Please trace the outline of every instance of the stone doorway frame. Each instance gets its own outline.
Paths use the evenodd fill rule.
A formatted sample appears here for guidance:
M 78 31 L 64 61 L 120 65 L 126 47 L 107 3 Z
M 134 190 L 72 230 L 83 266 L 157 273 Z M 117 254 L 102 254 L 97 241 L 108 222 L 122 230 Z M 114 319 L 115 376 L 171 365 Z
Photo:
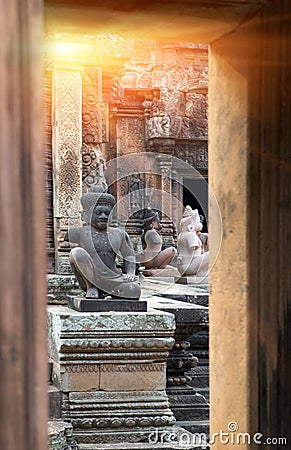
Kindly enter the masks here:
M 276 5 L 263 1 L 241 4 L 240 24 L 230 20 L 214 22 L 217 34 L 210 50 L 209 117 L 210 155 L 209 176 L 210 186 L 217 196 L 223 217 L 224 237 L 218 260 L 211 274 L 210 316 L 211 324 L 210 348 L 211 356 L 211 433 L 226 429 L 228 422 L 237 421 L 242 432 L 260 432 L 269 437 L 287 436 L 290 417 L 290 403 L 286 406 L 287 393 L 288 341 L 287 323 L 290 318 L 290 297 L 286 296 L 289 281 L 286 273 L 291 253 L 287 236 L 290 200 L 289 171 L 287 158 L 290 139 L 288 120 L 290 116 L 290 82 L 287 75 L 290 68 L 290 1 L 279 0 Z M 47 444 L 46 423 L 46 330 L 45 267 L 45 213 L 41 107 L 42 85 L 41 54 L 35 43 L 40 42 L 43 31 L 43 2 L 39 0 L 12 0 L 3 5 L 0 15 L 2 48 L 0 53 L 1 81 L 0 91 L 1 181 L 1 263 L 1 304 L 0 308 L 1 366 L 0 427 L 1 448 L 8 450 L 44 450 Z M 215 228 L 210 206 L 210 236 L 215 240 Z M 235 8 L 236 1 L 224 1 L 225 5 Z M 225 448 L 218 441 L 213 448 Z M 205 42 L 214 40 L 211 32 Z M 214 17 L 209 7 L 209 22 Z M 176 2 L 174 8 L 179 8 L 182 3 Z

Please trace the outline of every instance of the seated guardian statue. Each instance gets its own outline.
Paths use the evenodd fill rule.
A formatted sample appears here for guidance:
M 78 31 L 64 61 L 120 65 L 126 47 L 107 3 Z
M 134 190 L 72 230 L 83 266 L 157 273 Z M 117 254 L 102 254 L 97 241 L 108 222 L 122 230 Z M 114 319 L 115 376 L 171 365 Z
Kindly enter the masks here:
M 208 275 L 209 267 L 209 251 L 203 252 L 206 245 L 206 238 L 208 242 L 208 235 L 201 233 L 203 226 L 197 209 L 193 210 L 190 206 L 186 206 L 183 216 L 180 222 L 180 226 L 181 230 L 178 236 L 177 245 L 178 254 L 177 265 L 178 270 L 182 276 L 194 276 L 203 277 Z
M 176 254 L 176 250 L 173 246 L 162 250 L 162 240 L 161 236 L 159 232 L 162 228 L 159 218 L 158 212 L 148 209 L 146 212 L 146 217 L 144 218 L 143 233 L 141 238 L 143 251 L 142 251 L 140 259 L 142 264 L 144 265 L 146 269 L 157 269 L 174 268 L 168 265 L 173 259 Z
M 138 299 L 140 296 L 140 286 L 135 275 L 135 254 L 128 234 L 123 230 L 108 226 L 109 217 L 115 203 L 115 199 L 110 193 L 100 192 L 100 188 L 94 187 L 80 198 L 83 209 L 83 214 L 82 218 L 85 223 L 83 227 L 73 227 L 68 230 L 67 240 L 78 245 L 70 251 L 70 261 L 72 269 L 81 287 L 86 293 L 86 298 L 104 298 L 109 295 L 113 298 L 128 299 Z M 117 254 L 122 255 L 125 274 L 117 267 L 116 261 Z

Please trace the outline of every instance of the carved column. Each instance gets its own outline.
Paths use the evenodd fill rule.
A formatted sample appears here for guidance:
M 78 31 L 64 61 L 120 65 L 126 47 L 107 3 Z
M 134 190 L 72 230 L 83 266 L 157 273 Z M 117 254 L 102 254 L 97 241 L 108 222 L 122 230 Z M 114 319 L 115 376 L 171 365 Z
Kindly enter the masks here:
M 107 188 L 104 175 L 105 161 L 105 156 L 102 151 L 102 143 L 106 143 L 107 123 L 101 115 L 105 115 L 105 106 L 102 102 L 102 71 L 100 67 L 90 66 L 84 71 L 82 78 L 82 170 L 83 192 L 88 190 L 91 186 L 99 184 L 104 190 Z
M 161 199 L 162 221 L 163 230 L 162 231 L 163 237 L 163 241 L 166 246 L 170 246 L 174 244 L 173 234 L 172 207 L 172 161 L 171 156 L 165 155 L 157 155 L 156 159 L 157 159 L 159 167 L 159 172 L 161 175 Z
M 56 273 L 61 274 L 70 273 L 68 257 L 68 249 L 64 243 L 64 237 L 69 225 L 81 225 L 80 210 L 80 198 L 82 194 L 82 160 L 81 156 L 82 136 L 82 85 L 80 72 L 76 70 L 63 69 L 55 68 L 53 76 L 53 170 L 54 204 L 54 229 L 55 245 Z

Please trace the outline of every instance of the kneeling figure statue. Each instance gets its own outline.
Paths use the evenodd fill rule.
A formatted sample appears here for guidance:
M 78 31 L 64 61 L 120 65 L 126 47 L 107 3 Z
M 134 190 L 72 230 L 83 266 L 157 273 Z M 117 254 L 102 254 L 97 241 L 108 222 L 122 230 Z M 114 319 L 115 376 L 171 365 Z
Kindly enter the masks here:
M 186 206 L 183 216 L 180 222 L 181 233 L 178 235 L 177 246 L 178 253 L 177 264 L 178 270 L 182 276 L 193 276 L 204 277 L 208 275 L 209 267 L 209 251 L 203 252 L 205 245 L 204 241 L 206 240 L 207 236 L 206 234 L 202 236 L 202 240 L 199 236 L 202 235 L 201 231 L 203 226 L 197 209 L 193 210 L 190 206 Z
M 81 287 L 86 293 L 86 298 L 105 298 L 107 295 L 113 298 L 128 299 L 139 299 L 141 290 L 135 274 L 135 254 L 128 234 L 123 230 L 107 226 L 109 217 L 115 203 L 115 199 L 111 194 L 100 192 L 98 188 L 93 188 L 81 197 L 81 202 L 83 209 L 83 218 L 85 225 L 81 227 L 73 227 L 68 230 L 67 240 L 78 245 L 70 251 L 70 261 L 72 269 Z M 124 275 L 116 264 L 116 259 L 117 253 L 123 257 Z
M 162 249 L 162 240 L 161 236 L 159 232 L 162 228 L 159 218 L 158 212 L 154 211 L 149 208 L 146 212 L 146 217 L 144 218 L 143 233 L 141 238 L 142 242 L 142 246 L 143 250 L 141 254 L 141 261 L 146 269 L 174 269 L 174 267 L 167 265 L 172 261 L 176 254 L 176 249 L 173 247 L 169 247 L 163 250 Z

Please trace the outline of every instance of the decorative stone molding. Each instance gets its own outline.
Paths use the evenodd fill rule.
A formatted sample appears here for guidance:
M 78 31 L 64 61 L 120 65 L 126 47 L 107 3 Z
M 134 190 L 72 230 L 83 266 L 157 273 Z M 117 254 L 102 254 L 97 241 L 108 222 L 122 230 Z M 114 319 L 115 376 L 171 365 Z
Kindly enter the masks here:
M 101 68 L 88 66 L 82 75 L 82 139 L 84 144 L 100 144 L 102 141 L 102 74 Z

